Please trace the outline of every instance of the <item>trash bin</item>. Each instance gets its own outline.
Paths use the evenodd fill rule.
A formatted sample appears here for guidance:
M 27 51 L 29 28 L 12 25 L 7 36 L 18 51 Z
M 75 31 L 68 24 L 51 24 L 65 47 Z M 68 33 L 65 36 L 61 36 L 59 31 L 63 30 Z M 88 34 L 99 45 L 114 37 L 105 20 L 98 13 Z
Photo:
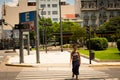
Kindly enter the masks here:
M 95 56 L 94 50 L 93 52 L 91 49 L 90 54 L 90 59 L 93 60 Z

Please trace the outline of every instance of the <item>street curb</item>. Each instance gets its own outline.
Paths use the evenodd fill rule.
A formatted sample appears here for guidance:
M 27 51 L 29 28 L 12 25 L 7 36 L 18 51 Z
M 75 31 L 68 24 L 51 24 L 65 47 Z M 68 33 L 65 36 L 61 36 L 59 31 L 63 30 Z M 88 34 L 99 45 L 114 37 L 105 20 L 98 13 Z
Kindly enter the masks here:
M 22 67 L 33 67 L 33 65 L 29 65 L 21 64 L 10 64 L 6 63 L 5 65 L 7 66 L 11 66 Z
M 8 63 L 8 62 L 11 57 L 8 57 L 7 55 L 5 63 L 6 66 L 10 66 L 23 67 L 34 67 L 36 65 L 31 64 L 19 63 Z
M 90 64 L 89 67 L 99 67 L 112 66 L 120 66 L 120 62 L 119 64 L 114 63 L 112 64 L 106 63 L 108 64 L 104 64 L 100 63 L 102 64 Z
M 36 62 L 36 64 L 32 63 L 21 63 L 21 65 L 18 61 L 18 63 L 10 63 L 8 62 L 11 57 L 10 56 L 6 56 L 5 66 L 6 64 L 6 66 L 10 66 L 23 67 L 33 67 L 46 66 L 46 64 L 42 64 L 41 66 L 41 64 L 37 64 Z M 111 63 L 107 62 L 103 63 L 102 62 L 98 63 L 100 62 L 93 64 L 88 64 L 89 67 L 98 67 L 111 66 L 120 66 L 120 62 L 109 62 Z M 56 65 L 61 67 L 63 65 L 60 64 L 58 64 Z M 50 63 L 50 65 L 48 64 L 50 67 L 51 65 Z M 82 56 L 83 56 L 83 55 L 82 54 Z

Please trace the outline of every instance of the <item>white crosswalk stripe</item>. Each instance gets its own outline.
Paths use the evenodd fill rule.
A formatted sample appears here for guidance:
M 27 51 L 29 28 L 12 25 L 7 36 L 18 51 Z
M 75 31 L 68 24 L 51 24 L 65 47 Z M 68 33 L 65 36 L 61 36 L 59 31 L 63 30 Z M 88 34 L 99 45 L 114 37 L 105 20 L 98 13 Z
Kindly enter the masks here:
M 63 69 L 59 67 L 60 68 L 45 68 L 47 69 L 43 68 L 45 69 L 39 68 L 30 68 L 24 69 L 17 75 L 16 80 L 72 80 L 71 74 L 72 75 L 70 68 L 67 69 L 63 68 Z M 84 69 L 86 68 L 80 68 L 80 74 L 79 76 L 80 80 L 103 80 L 107 79 L 109 75 L 103 72 L 94 70 L 88 67 L 87 66 L 87 70 Z

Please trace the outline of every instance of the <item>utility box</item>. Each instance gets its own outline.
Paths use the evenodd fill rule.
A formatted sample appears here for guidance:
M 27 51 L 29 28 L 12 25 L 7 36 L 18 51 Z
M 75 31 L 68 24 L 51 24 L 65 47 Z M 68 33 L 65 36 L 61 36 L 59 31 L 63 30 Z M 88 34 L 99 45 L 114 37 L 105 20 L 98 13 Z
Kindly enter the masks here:
M 90 58 L 92 61 L 95 57 L 95 55 L 94 51 L 91 50 L 90 53 Z

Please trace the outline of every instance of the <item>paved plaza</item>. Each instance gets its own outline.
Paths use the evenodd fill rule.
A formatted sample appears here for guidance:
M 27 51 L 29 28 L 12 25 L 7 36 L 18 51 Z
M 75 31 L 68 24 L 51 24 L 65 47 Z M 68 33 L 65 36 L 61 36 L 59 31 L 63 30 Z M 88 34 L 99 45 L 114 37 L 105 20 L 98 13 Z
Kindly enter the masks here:
M 31 51 L 29 56 L 28 54 L 27 56 L 27 52 L 28 51 L 24 50 L 24 63 L 20 64 L 21 65 L 31 65 L 35 66 L 33 65 L 47 64 L 70 64 L 70 52 L 66 51 L 60 52 L 62 51 L 48 51 L 47 53 L 44 51 L 40 51 L 39 55 L 40 53 L 40 64 L 36 64 L 36 51 Z M 9 57 L 8 65 L 9 64 L 13 64 L 11 65 L 18 64 L 19 64 L 19 55 L 18 57 L 19 53 L 19 50 L 16 51 L 18 55 L 13 57 Z M 87 59 L 81 56 L 81 60 L 82 64 L 89 64 L 89 59 Z M 93 61 L 91 62 L 95 64 L 97 62 Z

